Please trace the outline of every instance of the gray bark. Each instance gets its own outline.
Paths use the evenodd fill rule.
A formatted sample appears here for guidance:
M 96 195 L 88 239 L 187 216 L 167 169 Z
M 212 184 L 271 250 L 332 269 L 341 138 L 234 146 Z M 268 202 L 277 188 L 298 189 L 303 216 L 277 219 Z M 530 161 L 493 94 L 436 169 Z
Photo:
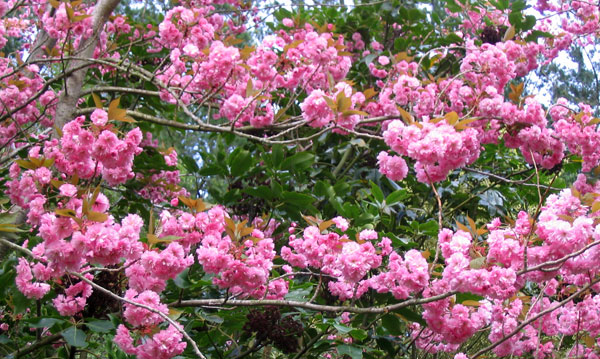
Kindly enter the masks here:
M 87 68 L 83 68 L 73 72 L 66 78 L 62 93 L 57 104 L 56 114 L 54 123 L 57 129 L 61 129 L 68 121 L 72 120 L 81 91 L 87 70 Z M 94 9 L 92 15 L 93 20 L 92 24 L 93 28 L 93 34 L 87 39 L 81 42 L 79 47 L 75 56 L 79 58 L 92 58 L 100 34 L 107 20 L 121 0 L 99 0 Z M 84 60 L 72 60 L 68 65 L 67 70 L 71 70 L 83 64 Z

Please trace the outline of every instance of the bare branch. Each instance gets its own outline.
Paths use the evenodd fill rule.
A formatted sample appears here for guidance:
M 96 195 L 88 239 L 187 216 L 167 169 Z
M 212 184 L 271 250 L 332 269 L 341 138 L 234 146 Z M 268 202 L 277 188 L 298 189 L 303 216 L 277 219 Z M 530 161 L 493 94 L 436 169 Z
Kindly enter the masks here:
M 325 312 L 332 312 L 336 313 L 340 312 L 363 313 L 385 313 L 414 305 L 428 303 L 440 300 L 456 294 L 456 290 L 426 298 L 415 298 L 391 305 L 380 307 L 365 307 L 343 306 L 322 305 L 308 302 L 285 300 L 251 300 L 229 299 L 225 298 L 217 299 L 209 299 L 185 300 L 170 304 L 171 307 L 195 307 L 218 306 L 275 306 L 294 307 Z
M 79 99 L 81 95 L 81 91 L 87 70 L 82 69 L 73 72 L 66 79 L 65 84 L 56 109 L 55 126 L 60 129 L 69 121 L 71 120 Z M 121 0 L 99 0 L 94 9 L 92 15 L 92 25 L 93 31 L 92 35 L 81 43 L 77 52 L 77 56 L 84 58 L 92 58 L 100 34 L 105 23 L 113 11 Z M 80 66 L 82 61 L 74 60 L 68 66 L 67 71 Z
M 22 357 L 35 351 L 45 346 L 53 343 L 62 338 L 62 333 L 57 333 L 43 338 L 38 341 L 33 343 L 6 356 L 6 358 L 17 358 Z

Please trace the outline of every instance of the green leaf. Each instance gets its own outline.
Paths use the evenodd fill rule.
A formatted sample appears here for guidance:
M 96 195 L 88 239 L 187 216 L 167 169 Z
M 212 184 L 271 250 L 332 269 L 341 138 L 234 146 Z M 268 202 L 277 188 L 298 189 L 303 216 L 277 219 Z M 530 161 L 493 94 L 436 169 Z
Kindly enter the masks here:
M 145 150 L 134 158 L 134 170 L 139 171 L 145 170 L 148 171 L 171 170 L 174 168 L 172 166 L 168 166 L 165 161 L 163 155 L 154 149 L 150 149 L 146 148 Z
M 247 187 L 241 191 L 252 196 L 261 198 L 267 200 L 271 200 L 276 197 L 275 196 L 271 189 L 269 187 L 265 186 L 260 186 L 256 187 Z
M 554 36 L 550 33 L 538 30 L 533 30 L 525 39 L 525 41 L 530 42 L 536 42 L 538 38 L 542 37 L 547 38 L 551 38 Z
M 484 297 L 467 292 L 463 292 L 465 293 L 457 293 L 456 296 L 456 303 L 461 303 L 467 300 L 479 301 L 483 299 L 484 299 Z
M 81 330 L 73 326 L 74 327 L 70 327 L 63 331 L 61 333 L 63 337 L 69 345 L 77 347 L 85 347 L 89 344 L 86 341 L 86 333 Z
M 115 328 L 114 324 L 110 321 L 106 320 L 94 320 L 87 323 L 86 324 L 87 328 L 94 332 L 101 333 L 107 333 L 114 329 L 116 329 Z
M 277 144 L 273 146 L 271 150 L 272 162 L 274 168 L 279 168 L 284 156 L 283 146 L 279 144 Z
M 332 197 L 335 196 L 335 192 L 333 188 L 330 184 L 323 181 L 318 181 L 315 185 L 314 190 L 314 194 L 318 196 L 327 198 L 327 199 Z
M 347 334 L 352 331 L 352 328 L 349 327 L 342 324 L 336 323 L 333 324 L 333 325 L 338 332 L 342 334 Z
M 505 10 L 505 9 L 501 3 L 497 1 L 492 0 L 488 0 L 496 9 L 501 10 Z
M 274 196 L 276 197 L 280 196 L 283 190 L 283 187 L 277 182 L 273 180 L 271 182 L 271 190 Z
M 392 205 L 404 199 L 408 198 L 408 193 L 403 188 L 402 190 L 398 190 L 391 193 L 387 196 L 386 200 L 386 204 L 388 205 Z
M 451 12 L 458 13 L 462 11 L 462 7 L 454 0 L 446 0 L 446 5 L 447 9 L 451 11 Z
M 439 229 L 438 223 L 434 220 L 430 220 L 425 223 L 419 224 L 419 231 L 427 235 L 432 236 L 437 236 Z
M 401 308 L 401 309 L 394 311 L 399 314 L 405 319 L 409 321 L 418 323 L 422 325 L 422 326 L 426 326 L 426 322 L 425 321 L 421 315 L 407 308 Z
M 531 29 L 535 26 L 536 22 L 537 21 L 535 16 L 531 15 L 527 15 L 525 18 L 525 20 L 521 29 L 523 31 L 527 31 Z
M 367 332 L 365 330 L 361 329 L 352 329 L 349 334 L 355 339 L 360 341 L 365 340 L 368 336 Z
M 35 318 L 28 321 L 28 326 L 34 328 L 49 328 L 53 326 L 54 324 L 64 322 L 64 320 L 63 319 L 55 318 Z
M 294 192 L 283 192 L 281 196 L 282 200 L 287 203 L 302 207 L 312 204 L 315 200 L 311 195 Z
M 522 13 L 517 11 L 517 12 L 514 11 L 509 14 L 509 21 L 511 25 L 515 26 L 515 28 L 519 29 L 522 22 Z
M 174 283 L 177 287 L 182 289 L 189 288 L 191 285 L 190 281 L 188 280 L 188 276 L 189 268 L 186 268 L 173 279 Z
M 382 326 L 387 330 L 389 334 L 393 335 L 398 336 L 402 335 L 404 332 L 401 326 L 401 322 L 397 316 L 393 314 L 388 314 L 382 317 Z
M 219 316 L 214 314 L 210 314 L 200 313 L 200 316 L 205 320 L 214 323 L 218 324 L 222 324 L 224 321 L 224 319 L 223 318 Z
M 301 301 L 305 300 L 310 296 L 312 292 L 312 287 L 315 285 L 312 283 L 307 283 L 305 287 L 298 288 L 290 291 L 285 295 L 285 299 L 288 300 L 297 301 Z
M 218 165 L 209 165 L 205 166 L 200 170 L 197 172 L 202 176 L 223 175 L 227 175 L 227 169 L 222 166 Z
M 231 175 L 238 177 L 245 173 L 253 166 L 253 162 L 249 151 L 241 149 L 236 149 L 232 154 L 229 159 L 230 171 Z
M 199 171 L 199 167 L 197 162 L 190 156 L 186 155 L 179 155 L 179 159 L 180 161 L 185 167 L 189 172 L 193 173 Z
M 307 152 L 299 152 L 287 158 L 282 162 L 281 167 L 282 170 L 297 170 L 297 171 L 309 168 L 313 163 L 315 158 L 314 154 Z
M 17 290 L 12 293 L 13 295 L 13 302 L 15 306 L 14 310 L 15 314 L 21 313 L 25 311 L 30 308 L 31 308 L 31 303 L 32 301 L 23 295 L 20 291 Z
M 523 0 L 515 0 L 510 6 L 511 10 L 514 11 L 521 11 L 527 8 L 527 5 L 525 1 Z M 504 6 L 508 6 L 509 0 L 502 0 L 502 2 L 506 5 Z
M 9 212 L 3 212 L 5 213 L 0 213 L 0 224 L 14 224 L 16 220 L 17 216 L 17 213 Z
M 381 189 L 375 183 L 371 181 L 370 183 L 371 187 L 371 192 L 374 198 L 379 204 L 383 203 L 384 197 L 384 195 Z
M 343 355 L 348 355 L 353 359 L 362 359 L 363 355 L 363 352 L 362 348 L 345 344 L 342 344 L 337 346 L 337 348 L 338 354 Z
M 388 338 L 380 337 L 376 339 L 376 340 L 378 348 L 385 350 L 388 354 L 392 357 L 397 354 L 395 348 Z

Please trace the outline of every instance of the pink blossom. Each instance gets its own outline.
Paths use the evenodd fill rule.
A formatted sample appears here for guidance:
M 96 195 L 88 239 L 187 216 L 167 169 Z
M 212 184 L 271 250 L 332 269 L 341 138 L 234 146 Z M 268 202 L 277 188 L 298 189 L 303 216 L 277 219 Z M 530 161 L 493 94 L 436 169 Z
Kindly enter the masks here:
M 294 27 L 294 23 L 292 19 L 288 18 L 284 18 L 282 21 L 282 24 L 287 27 Z
M 75 185 L 70 184 L 66 183 L 68 184 L 62 184 L 59 188 L 60 193 L 62 196 L 69 197 L 74 197 L 77 193 L 77 187 L 73 186 Z
M 155 313 L 143 308 L 127 303 L 124 304 L 125 309 L 123 315 L 127 322 L 136 327 L 156 325 L 164 320 L 162 317 Z M 140 293 L 133 289 L 128 289 L 125 294 L 125 298 L 136 303 L 145 305 L 163 313 L 168 315 L 168 309 L 166 305 L 161 303 L 159 296 L 156 292 L 147 290 Z
M 95 109 L 92 113 L 90 117 L 95 126 L 101 127 L 105 126 L 108 121 L 108 114 L 105 110 L 101 109 Z
M 17 273 L 16 282 L 17 287 L 26 297 L 30 298 L 41 299 L 50 289 L 50 285 L 40 282 L 33 282 L 33 276 L 29 262 L 23 258 L 19 258 L 19 263 L 16 268 Z

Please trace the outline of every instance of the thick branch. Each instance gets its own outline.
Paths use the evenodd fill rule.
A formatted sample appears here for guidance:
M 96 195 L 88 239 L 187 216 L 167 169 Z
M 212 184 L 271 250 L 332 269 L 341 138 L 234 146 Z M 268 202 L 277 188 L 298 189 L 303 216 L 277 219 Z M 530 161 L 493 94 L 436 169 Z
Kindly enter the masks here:
M 27 63 L 37 60 L 43 57 L 45 50 L 54 48 L 56 43 L 56 39 L 49 36 L 42 26 L 40 26 L 37 36 L 33 45 L 30 53 L 27 59 Z M 49 2 L 46 7 L 47 11 L 52 17 L 56 11 Z
M 243 300 L 223 298 L 217 299 L 184 300 L 169 305 L 172 307 L 195 307 L 218 306 L 281 306 L 302 308 L 317 311 L 338 313 L 339 312 L 364 313 L 385 313 L 414 305 L 422 304 L 437 301 L 453 295 L 457 293 L 456 290 L 427 298 L 413 299 L 407 300 L 403 302 L 381 307 L 365 307 L 343 306 L 322 305 L 313 303 L 299 301 L 283 300 Z
M 33 352 L 45 346 L 53 343 L 62 338 L 62 334 L 58 333 L 43 338 L 38 341 L 33 343 L 6 356 L 6 358 L 18 358 L 24 356 Z
M 60 129 L 69 121 L 71 120 L 81 93 L 81 91 L 87 70 L 81 69 L 73 72 L 66 80 L 64 87 L 57 106 L 55 121 L 55 126 Z M 100 34 L 105 23 L 113 11 L 121 0 L 99 0 L 94 9 L 92 14 L 93 20 L 92 19 L 93 34 L 87 39 L 82 41 L 77 52 L 77 57 L 89 58 L 93 57 L 94 52 Z M 69 64 L 67 70 L 81 66 L 81 60 L 74 60 Z

